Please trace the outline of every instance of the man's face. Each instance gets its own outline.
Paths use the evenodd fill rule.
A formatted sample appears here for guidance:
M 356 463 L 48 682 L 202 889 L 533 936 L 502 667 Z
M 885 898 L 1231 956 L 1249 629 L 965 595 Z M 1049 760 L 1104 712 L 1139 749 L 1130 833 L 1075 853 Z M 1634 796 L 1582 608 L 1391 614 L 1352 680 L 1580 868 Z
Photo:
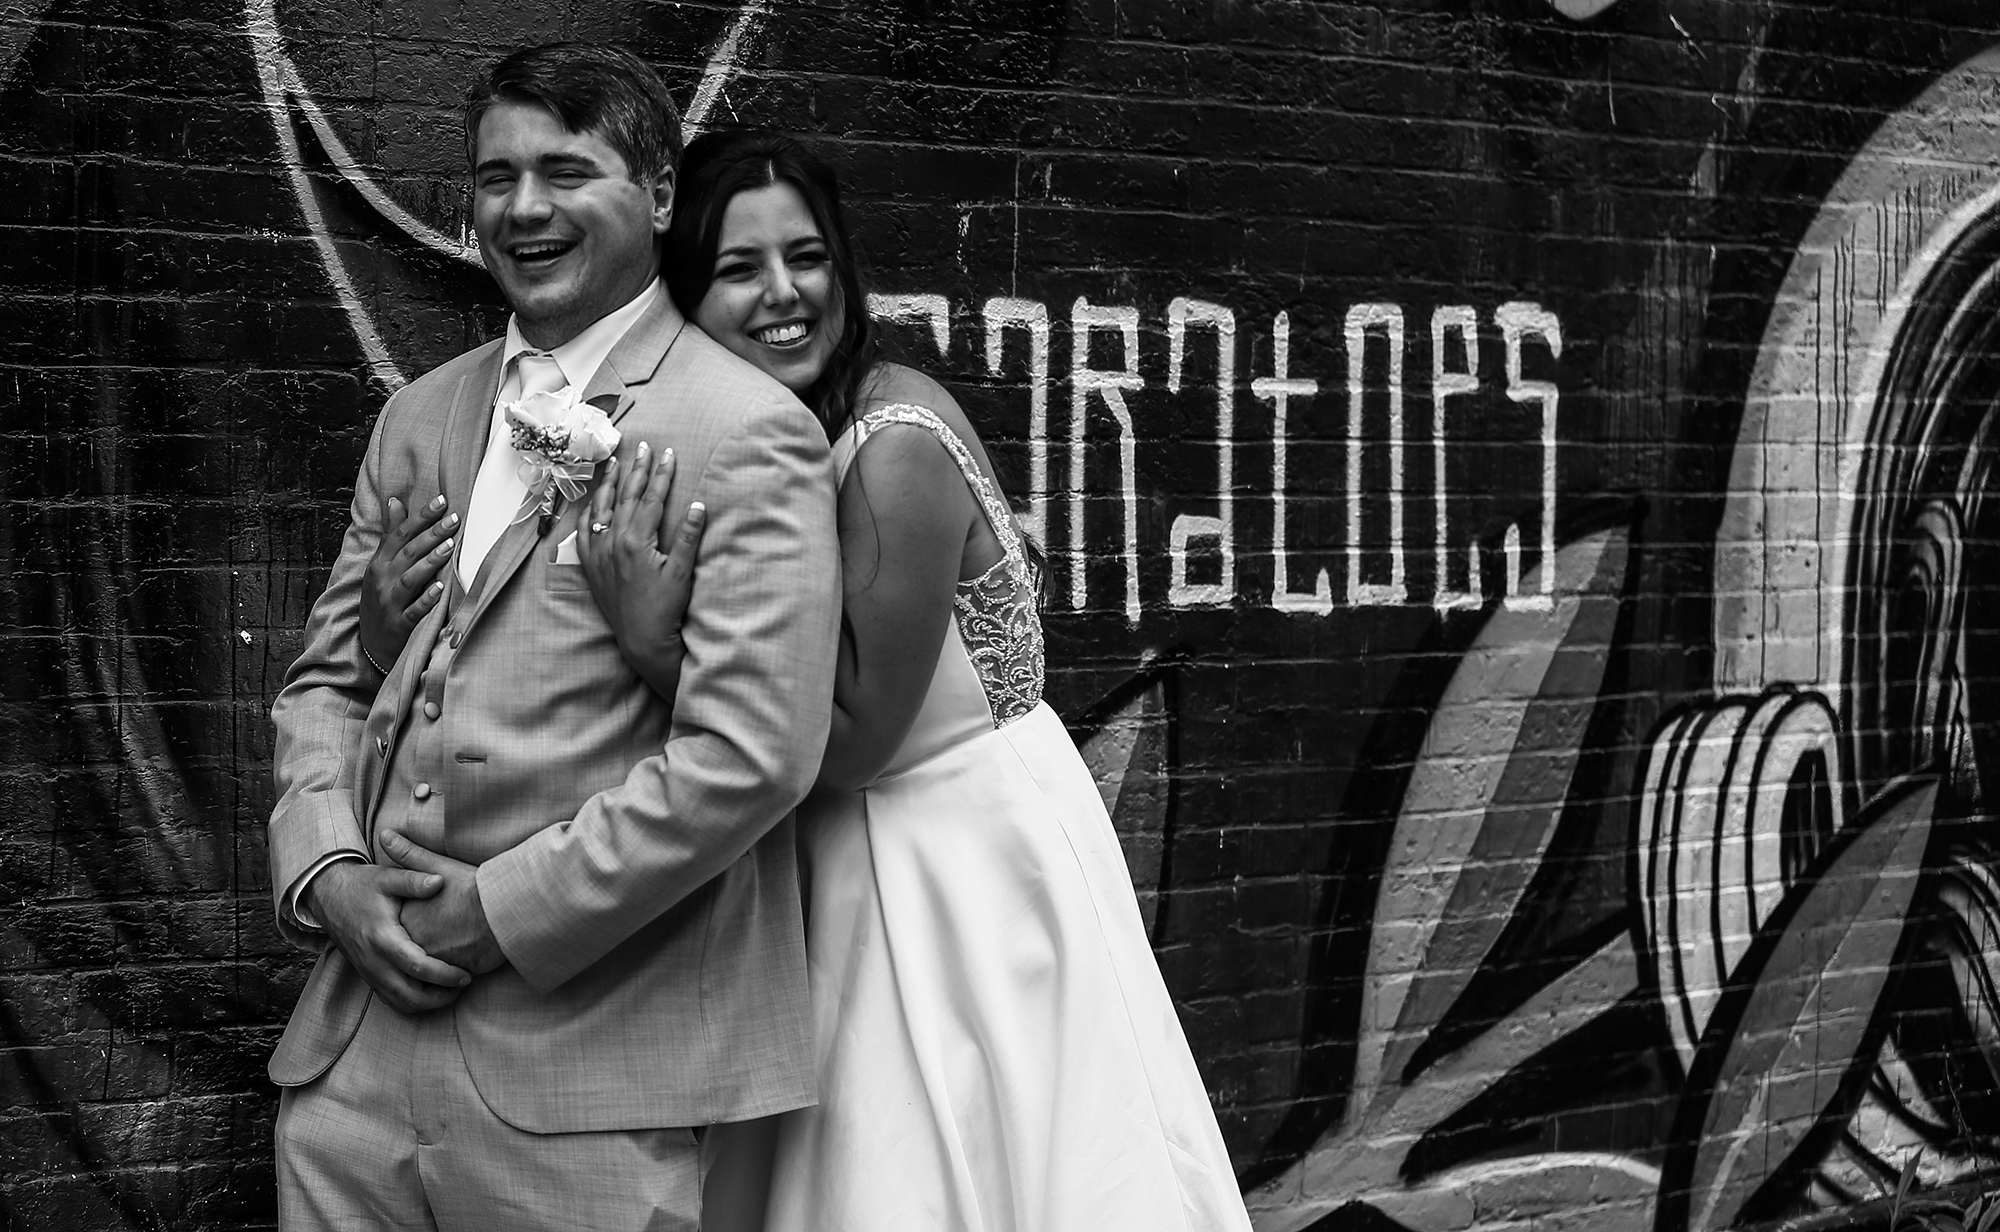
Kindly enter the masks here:
M 502 100 L 483 115 L 476 134 L 473 221 L 484 260 L 516 314 L 524 338 L 537 347 L 559 346 L 636 295 L 657 274 L 657 240 L 671 220 L 672 186 L 670 175 L 646 186 L 635 182 L 623 157 L 596 133 L 568 133 L 552 113 L 536 105 Z

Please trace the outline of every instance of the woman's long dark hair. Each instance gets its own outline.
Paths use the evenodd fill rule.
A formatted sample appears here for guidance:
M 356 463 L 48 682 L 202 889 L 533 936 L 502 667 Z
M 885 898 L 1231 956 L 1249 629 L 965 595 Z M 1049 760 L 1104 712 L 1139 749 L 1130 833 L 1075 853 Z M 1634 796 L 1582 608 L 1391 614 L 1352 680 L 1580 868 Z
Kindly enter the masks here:
M 824 373 L 800 396 L 833 441 L 851 421 L 862 385 L 876 360 L 876 337 L 868 307 L 866 288 L 841 210 L 838 182 L 830 166 L 796 138 L 768 129 L 745 128 L 708 132 L 688 143 L 679 166 L 674 216 L 666 239 L 665 282 L 675 305 L 692 320 L 712 281 L 726 205 L 738 194 L 784 182 L 800 193 L 825 243 L 844 322 Z

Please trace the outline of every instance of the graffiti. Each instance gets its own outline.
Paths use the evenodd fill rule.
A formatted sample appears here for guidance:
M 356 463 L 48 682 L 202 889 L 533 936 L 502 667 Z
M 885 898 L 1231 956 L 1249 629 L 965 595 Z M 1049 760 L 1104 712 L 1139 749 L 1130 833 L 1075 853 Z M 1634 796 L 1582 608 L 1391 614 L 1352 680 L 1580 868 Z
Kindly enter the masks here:
M 0 816 L 0 1067 L 11 1222 L 95 1228 L 268 1223 L 270 1093 L 258 1074 L 304 970 L 270 930 L 259 825 L 269 802 L 267 708 L 339 534 L 354 466 L 380 398 L 505 320 L 469 238 L 452 100 L 476 57 L 545 33 L 620 38 L 663 67 L 694 128 L 739 121 L 812 129 L 840 162 L 887 339 L 960 392 L 1030 533 L 1049 550 L 1050 692 L 1096 777 L 1260 1230 L 1447 1230 L 1548 1222 L 1579 1229 L 1694 1232 L 1843 1210 L 1862 1223 L 1910 1159 L 1921 1188 L 1973 1183 L 2000 1166 L 2000 843 L 1994 828 L 1993 474 L 2000 237 L 2000 23 L 1967 0 L 1920 4 L 1921 39 L 1897 15 L 1730 0 L 1670 15 L 1609 0 L 1372 6 L 968 5 L 567 5 L 560 20 L 505 4 L 362 6 L 246 0 L 224 21 L 142 20 L 91 0 L 0 12 L 0 167 L 16 190 L 15 248 L 50 260 L 2 263 L 21 344 L 0 354 L 7 423 L 5 810 Z
M 324 214 L 320 190 L 313 182 L 293 118 L 302 118 L 322 154 L 383 224 L 446 260 L 484 269 L 467 221 L 461 218 L 456 236 L 449 236 L 411 214 L 377 183 L 336 132 L 291 57 L 280 29 L 275 0 L 245 0 L 244 20 L 264 98 L 288 181 L 316 250 L 376 381 L 391 393 L 408 380 L 385 343 Z M 761 0 L 745 0 L 714 50 L 683 116 L 689 136 L 702 130 L 709 114 L 743 64 L 768 5 Z
M 1168 599 L 1174 607 L 1227 606 L 1236 595 L 1234 509 L 1234 396 L 1236 384 L 1236 329 L 1234 312 L 1217 304 L 1177 297 L 1168 306 L 1169 372 L 1166 385 L 1171 392 L 1180 392 L 1188 328 L 1191 323 L 1214 329 L 1217 341 L 1217 408 L 1214 431 L 1217 443 L 1216 515 L 1177 514 L 1171 525 L 1168 550 L 1172 568 Z M 1220 560 L 1219 581 L 1192 585 L 1187 581 L 1189 542 L 1198 537 L 1214 543 Z
M 1974 973 L 1992 936 L 1983 885 L 1995 853 L 1979 747 L 1987 731 L 1970 683 L 1984 673 L 1975 647 L 1987 636 L 1967 608 L 1981 586 L 1967 557 L 1986 500 L 1985 414 L 1968 411 L 1966 382 L 1984 362 L 1985 342 L 1960 332 L 1981 301 L 1985 245 L 1997 201 L 1988 138 L 1956 121 L 1984 108 L 1998 64 L 1989 52 L 1952 68 L 1877 129 L 1842 174 L 1796 253 L 1760 348 L 1732 461 L 1734 476 L 1716 545 L 1717 582 L 1739 598 L 1715 608 L 1716 693 L 1700 722 L 1774 713 L 1770 704 L 1745 711 L 1731 691 L 1763 688 L 1769 698 L 1808 688 L 1824 701 L 1788 705 L 1764 744 L 1793 782 L 1787 819 L 1761 808 L 1745 836 L 1783 876 L 1804 835 L 1842 834 L 1857 799 L 1888 797 L 1904 775 L 1932 777 L 1938 835 L 1927 858 L 1936 875 L 1913 899 L 1911 951 L 1954 974 L 1910 981 L 1855 1048 L 1854 1115 L 1812 1180 L 1824 1201 L 1855 1193 L 1923 1146 L 1931 1179 L 1990 1164 L 1990 1129 L 1979 1094 L 1995 1081 L 1983 1040 L 1994 1012 L 1993 987 Z M 1751 957 L 1724 950 L 1710 959 L 1704 983 L 1742 968 Z M 1733 485 L 1751 472 L 1784 477 L 1755 495 Z M 1848 583 L 1842 591 L 1807 582 L 1801 566 Z M 1920 142 L 1941 156 L 1917 165 L 1903 155 Z
M 1572 545 L 1556 559 L 1558 600 L 1545 608 L 1517 611 L 1503 606 L 1488 620 L 1435 707 L 1383 868 L 1368 953 L 1353 1083 L 1346 1116 L 1289 1171 L 1251 1195 L 1260 1229 L 1283 1232 L 1312 1226 L 1333 1211 L 1363 1202 L 1413 1228 L 1467 1227 L 1475 1202 L 1503 1202 L 1527 1217 L 1583 1206 L 1591 1227 L 1642 1227 L 1658 1180 L 1657 1169 L 1640 1158 L 1572 1152 L 1445 1171 L 1412 1188 L 1401 1185 L 1413 1147 L 1501 1078 L 1633 991 L 1639 983 L 1630 936 L 1622 933 L 1462 1047 L 1444 1056 L 1426 1046 L 1504 930 L 1552 840 L 1582 738 L 1596 700 L 1627 568 L 1628 544 L 1623 532 L 1603 532 Z
M 1276 314 L 1269 338 L 1274 372 L 1247 381 L 1255 397 L 1272 402 L 1270 528 L 1275 579 L 1265 604 L 1280 611 L 1325 614 L 1339 606 L 1399 606 L 1411 603 L 1408 568 L 1404 311 L 1397 303 L 1366 303 L 1346 309 L 1345 583 L 1337 598 L 1321 577 L 1308 597 L 1292 593 L 1284 516 L 1290 485 L 1286 459 L 1292 400 L 1318 396 L 1319 380 L 1294 376 L 1289 312 Z M 1158 548 L 1139 539 L 1139 395 L 1149 388 L 1142 370 L 1144 316 L 1138 307 L 1094 304 L 1082 296 L 1071 307 L 1067 484 L 1068 606 L 1082 611 L 1091 601 L 1085 562 L 1104 537 L 1089 520 L 1093 489 L 1086 477 L 1093 442 L 1092 423 L 1108 414 L 1115 432 L 1121 611 L 1137 625 L 1145 609 L 1137 562 Z M 1231 607 L 1245 597 L 1237 582 L 1236 393 L 1246 383 L 1237 361 L 1237 313 L 1224 305 L 1180 296 L 1165 307 L 1166 393 L 1181 394 L 1190 329 L 1212 331 L 1216 347 L 1213 432 L 1215 514 L 1175 513 L 1164 551 L 1171 568 L 1164 599 L 1171 608 Z M 1436 530 L 1432 604 L 1441 610 L 1476 607 L 1485 600 L 1479 543 L 1455 545 L 1449 532 L 1451 499 L 1446 400 L 1480 393 L 1479 310 L 1472 305 L 1444 305 L 1432 311 L 1433 406 L 1430 508 Z M 1548 359 L 1561 358 L 1561 323 L 1536 303 L 1509 300 L 1493 309 L 1489 319 L 1501 336 L 1508 400 L 1537 407 L 1539 561 L 1553 561 L 1559 388 L 1553 380 L 1523 378 L 1529 339 L 1539 340 Z M 1029 333 L 1030 458 L 1023 526 L 1046 539 L 1050 498 L 1049 353 L 1054 341 L 1046 303 L 995 296 L 980 309 L 988 373 L 999 374 L 1009 328 Z M 873 294 L 869 306 L 879 320 L 918 328 L 941 359 L 952 355 L 950 300 L 936 293 Z M 1523 576 L 1522 526 L 1515 520 L 1499 536 L 1504 563 L 1499 594 L 1510 607 L 1546 607 L 1554 595 L 1546 562 L 1531 579 Z M 1379 494 L 1363 480 L 1364 455 L 1379 445 L 1387 452 L 1386 534 L 1379 534 L 1389 580 L 1364 580 L 1365 500 Z M 1216 560 L 1217 581 L 1190 582 L 1190 562 L 1199 544 Z M 1368 381 L 1369 338 L 1379 338 L 1387 381 L 1378 387 Z M 1117 340 L 1117 367 L 1093 367 L 1096 334 Z M 1379 436 L 1369 430 L 1368 403 L 1378 397 L 1387 402 L 1387 422 Z M 1466 583 L 1453 586 L 1452 547 L 1462 545 Z M 1463 355 L 1464 370 L 1446 368 L 1448 340 Z
M 1334 606 L 1325 569 L 1319 570 L 1310 593 L 1297 593 L 1291 588 L 1287 541 L 1286 509 L 1288 486 L 1287 447 L 1287 422 L 1291 398 L 1314 398 L 1320 389 L 1317 380 L 1290 375 L 1290 314 L 1281 311 L 1274 319 L 1272 330 L 1272 375 L 1253 379 L 1251 389 L 1256 397 L 1272 403 L 1272 555 L 1274 570 L 1271 605 L 1281 611 L 1327 615 Z M 1433 439 L 1442 442 L 1442 394 L 1438 395 Z M 1444 519 L 1440 517 L 1436 561 L 1445 562 Z M 1440 606 L 1455 606 L 1442 582 L 1439 587 Z M 1474 318 L 1470 311 L 1451 318 L 1468 329 Z M 1442 335 L 1434 335 L 1434 353 L 1442 356 Z M 1472 554 L 1474 587 L 1477 583 L 1477 554 Z M 1443 473 L 1441 446 L 1436 473 Z M 1466 385 L 1462 392 L 1469 392 L 1476 385 Z

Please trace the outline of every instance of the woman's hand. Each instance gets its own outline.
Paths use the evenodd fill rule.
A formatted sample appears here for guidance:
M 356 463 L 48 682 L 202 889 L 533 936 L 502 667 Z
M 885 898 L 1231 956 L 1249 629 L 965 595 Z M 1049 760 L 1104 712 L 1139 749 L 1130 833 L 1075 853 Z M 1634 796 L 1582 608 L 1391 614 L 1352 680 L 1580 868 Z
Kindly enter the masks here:
M 605 476 L 596 488 L 578 537 L 578 553 L 592 594 L 615 635 L 625 660 L 659 695 L 671 702 L 677 690 L 683 655 L 681 628 L 691 596 L 695 558 L 705 523 L 705 506 L 692 502 L 677 531 L 667 522 L 665 504 L 676 466 L 671 448 L 653 457 L 648 443 L 641 441 L 632 464 L 621 473 L 615 457 L 607 462 Z
M 391 529 L 382 538 L 364 574 L 360 608 L 360 635 L 363 649 L 374 664 L 384 671 L 393 665 L 415 627 L 444 595 L 444 581 L 437 576 L 453 552 L 459 519 L 456 513 L 447 514 L 442 494 L 411 515 L 398 497 L 388 497 L 387 511 Z

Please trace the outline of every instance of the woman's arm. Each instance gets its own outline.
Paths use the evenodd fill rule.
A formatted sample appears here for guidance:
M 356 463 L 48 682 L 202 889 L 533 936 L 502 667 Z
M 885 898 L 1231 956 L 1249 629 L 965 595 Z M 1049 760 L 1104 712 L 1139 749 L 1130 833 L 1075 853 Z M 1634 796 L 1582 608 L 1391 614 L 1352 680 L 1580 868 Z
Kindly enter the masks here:
M 677 694 L 684 652 L 681 630 L 692 592 L 694 562 L 706 520 L 705 505 L 692 502 L 676 533 L 667 524 L 664 504 L 676 469 L 671 448 L 653 456 L 648 442 L 640 441 L 633 464 L 621 474 L 615 458 L 606 461 L 606 471 L 578 528 L 578 555 L 593 594 L 629 666 L 669 703 Z
M 378 672 L 386 673 L 395 663 L 414 628 L 442 597 L 445 587 L 438 575 L 453 552 L 459 515 L 447 512 L 443 495 L 411 514 L 400 499 L 391 495 L 385 502 L 389 528 L 383 535 L 363 574 L 359 610 L 359 635 L 364 654 Z
M 973 519 L 980 516 L 964 477 L 939 439 L 920 425 L 893 424 L 877 430 L 863 443 L 840 488 L 838 509 L 844 600 L 831 733 L 816 786 L 824 790 L 851 791 L 871 781 L 890 761 L 917 716 L 935 672 Z

